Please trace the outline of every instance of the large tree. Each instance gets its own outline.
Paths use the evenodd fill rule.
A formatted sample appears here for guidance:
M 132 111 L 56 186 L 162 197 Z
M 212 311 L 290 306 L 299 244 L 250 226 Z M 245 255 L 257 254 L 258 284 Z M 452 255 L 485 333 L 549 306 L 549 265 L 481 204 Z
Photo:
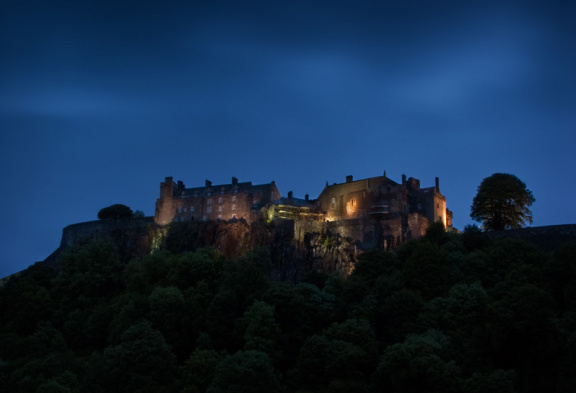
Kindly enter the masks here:
M 481 222 L 485 230 L 501 230 L 519 228 L 523 227 L 528 223 L 532 223 L 532 214 L 529 208 L 535 200 L 531 191 L 527 189 L 526 184 L 514 175 L 502 173 L 495 173 L 489 177 L 485 178 L 479 186 L 471 208 L 471 217 L 477 221 Z

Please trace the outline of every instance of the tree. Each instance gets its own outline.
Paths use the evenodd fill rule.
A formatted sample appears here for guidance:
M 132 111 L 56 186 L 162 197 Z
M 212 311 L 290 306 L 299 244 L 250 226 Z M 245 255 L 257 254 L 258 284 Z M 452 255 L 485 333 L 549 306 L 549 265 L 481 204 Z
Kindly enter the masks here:
M 500 230 L 520 228 L 526 225 L 526 223 L 532 223 L 532 214 L 529 208 L 535 200 L 531 191 L 527 189 L 526 184 L 514 175 L 502 173 L 496 173 L 484 179 L 478 189 L 477 195 L 474 197 L 471 209 L 471 217 L 477 221 L 482 223 L 484 230 Z
M 116 204 L 109 206 L 102 209 L 98 212 L 98 219 L 115 219 L 128 218 L 132 218 L 134 215 L 133 211 L 127 206 L 122 204 Z
M 230 392 L 247 393 L 260 393 L 277 392 L 282 390 L 280 382 L 268 356 L 264 353 L 256 350 L 249 350 L 247 351 L 240 351 L 223 359 L 218 365 L 215 371 L 214 377 L 210 386 L 207 391 L 209 393 L 226 393 Z

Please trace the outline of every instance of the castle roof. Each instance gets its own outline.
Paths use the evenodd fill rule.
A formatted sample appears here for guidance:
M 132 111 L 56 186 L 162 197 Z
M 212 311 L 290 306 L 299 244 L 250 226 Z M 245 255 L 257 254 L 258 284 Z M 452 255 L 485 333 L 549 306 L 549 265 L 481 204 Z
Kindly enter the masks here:
M 283 205 L 288 206 L 303 207 L 307 207 L 312 208 L 316 207 L 315 201 L 311 201 L 306 199 L 285 197 L 281 197 L 276 202 L 275 200 L 274 205 Z
M 253 185 L 252 182 L 232 183 L 223 184 L 217 185 L 213 185 L 207 182 L 208 184 L 202 187 L 197 187 L 185 188 L 180 192 L 180 196 L 188 197 L 189 196 L 194 196 L 203 194 L 207 192 L 217 193 L 221 192 L 228 193 L 236 191 L 241 192 L 267 191 L 276 186 L 274 182 L 263 184 L 257 185 Z

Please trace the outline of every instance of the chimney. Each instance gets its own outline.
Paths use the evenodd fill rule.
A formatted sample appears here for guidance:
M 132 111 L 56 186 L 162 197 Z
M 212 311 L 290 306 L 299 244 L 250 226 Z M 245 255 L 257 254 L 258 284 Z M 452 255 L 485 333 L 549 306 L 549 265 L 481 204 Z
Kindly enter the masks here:
M 404 174 L 402 174 L 402 185 L 405 185 L 406 183 L 406 175 Z
M 293 199 L 293 193 L 294 192 L 290 191 L 288 193 L 288 199 L 291 200 Z
M 437 192 L 441 191 L 439 189 L 439 177 L 435 177 L 435 187 Z
M 232 177 L 232 183 L 233 185 L 237 185 L 238 183 L 238 179 L 234 177 Z
M 205 187 L 208 188 L 212 186 L 212 182 L 209 180 L 205 180 Z
M 309 201 L 309 194 L 305 194 L 305 200 L 308 201 Z
M 347 177 L 346 175 L 346 183 L 350 183 L 353 182 L 353 177 L 352 175 L 348 175 Z

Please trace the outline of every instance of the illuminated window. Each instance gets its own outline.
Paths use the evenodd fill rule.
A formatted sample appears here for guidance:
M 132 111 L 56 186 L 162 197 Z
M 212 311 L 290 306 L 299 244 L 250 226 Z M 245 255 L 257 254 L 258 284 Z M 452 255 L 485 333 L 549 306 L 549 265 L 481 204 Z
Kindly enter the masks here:
M 218 201 L 219 204 L 222 204 L 223 203 L 223 199 L 221 196 Z
M 218 206 L 218 212 L 222 212 L 222 206 Z
M 236 205 L 232 205 L 232 211 L 236 211 Z
M 232 202 L 235 203 L 236 203 L 236 196 L 233 196 L 232 198 Z
M 336 205 L 336 200 L 337 199 L 333 198 L 331 200 L 331 208 L 334 209 Z
M 218 215 L 218 219 L 222 219 L 222 215 Z

